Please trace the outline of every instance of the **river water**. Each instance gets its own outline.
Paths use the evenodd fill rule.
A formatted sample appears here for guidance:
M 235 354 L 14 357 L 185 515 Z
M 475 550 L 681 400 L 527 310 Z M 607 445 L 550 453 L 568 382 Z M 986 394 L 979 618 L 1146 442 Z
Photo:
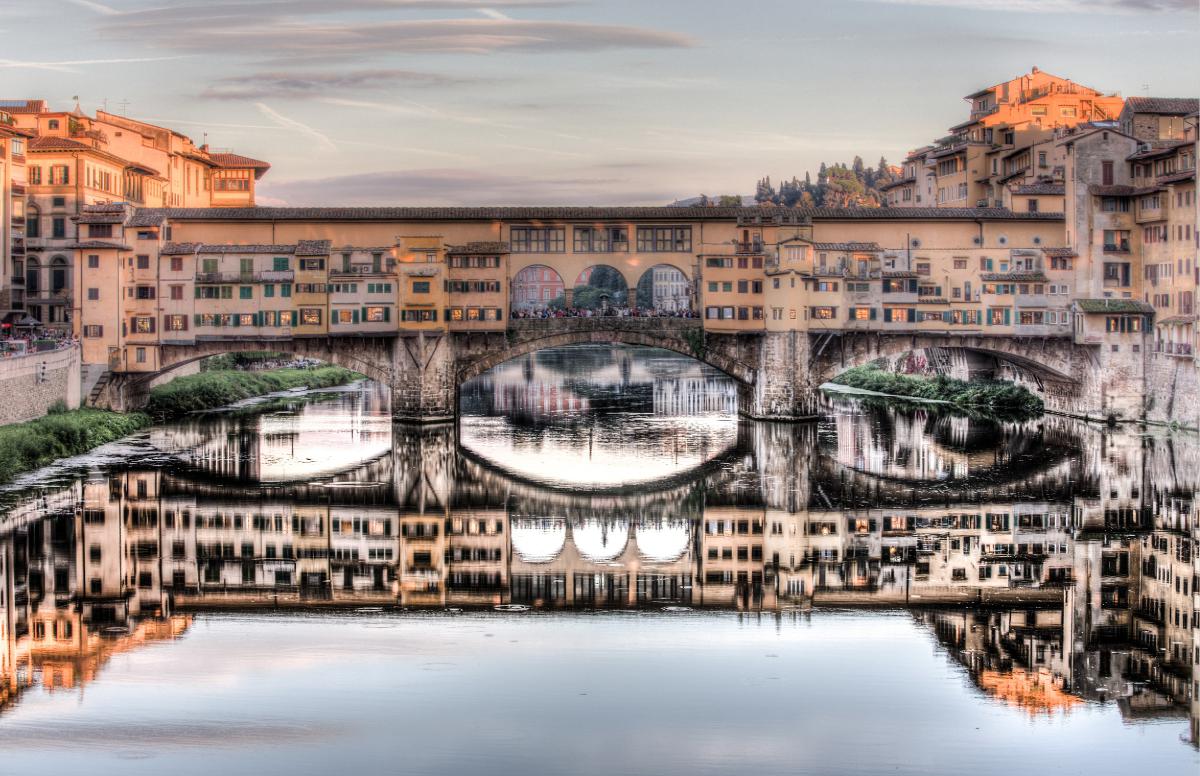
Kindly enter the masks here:
M 1192 671 L 1200 652 L 1196 496 L 1200 484 L 1200 450 L 1194 437 L 1107 429 L 1051 415 L 1021 424 L 831 398 L 820 424 L 758 424 L 738 420 L 736 385 L 695 361 L 653 350 L 591 346 L 544 351 L 499 367 L 462 387 L 459 426 L 408 428 L 391 425 L 386 392 L 371 384 L 266 399 L 156 428 L 23 478 L 0 495 L 0 773 L 152 774 L 365 773 L 431 774 L 962 773 L 1196 773 L 1200 765 L 1200 701 Z

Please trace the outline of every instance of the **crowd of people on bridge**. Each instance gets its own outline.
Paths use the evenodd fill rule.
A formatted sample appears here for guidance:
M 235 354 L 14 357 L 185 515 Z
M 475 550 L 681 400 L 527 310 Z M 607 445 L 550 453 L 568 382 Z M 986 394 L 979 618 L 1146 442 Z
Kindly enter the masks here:
M 511 314 L 512 319 L 541 319 L 607 317 L 670 318 L 696 318 L 696 314 L 691 309 L 674 310 L 634 307 L 608 307 L 603 309 L 579 308 L 512 309 Z
M 36 352 L 54 351 L 74 346 L 79 341 L 71 333 L 42 326 L 17 328 L 10 325 L 0 329 L 0 358 L 10 358 Z

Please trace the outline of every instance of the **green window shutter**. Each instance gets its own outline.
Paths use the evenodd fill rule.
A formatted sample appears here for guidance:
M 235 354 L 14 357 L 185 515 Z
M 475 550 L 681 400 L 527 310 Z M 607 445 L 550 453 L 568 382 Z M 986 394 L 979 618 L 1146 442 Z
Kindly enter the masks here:
M 290 297 L 292 288 L 291 284 L 285 283 L 280 285 L 281 297 Z
M 356 309 L 352 311 L 352 323 L 359 324 L 359 310 Z
M 195 314 L 194 315 L 194 324 L 197 326 L 201 325 L 201 314 L 197 313 Z
M 386 323 L 390 321 L 390 308 L 384 306 L 383 313 L 383 319 Z
M 1011 322 L 1011 308 L 1004 308 L 1004 321 L 1005 325 L 1009 325 Z
M 273 269 L 276 271 L 287 271 L 289 267 L 289 261 L 287 257 L 274 257 L 273 264 Z

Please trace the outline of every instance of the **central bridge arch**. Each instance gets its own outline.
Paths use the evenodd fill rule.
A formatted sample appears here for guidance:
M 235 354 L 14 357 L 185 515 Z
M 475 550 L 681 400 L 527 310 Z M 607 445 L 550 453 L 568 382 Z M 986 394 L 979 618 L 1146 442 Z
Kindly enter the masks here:
M 543 349 L 582 344 L 618 344 L 658 348 L 678 353 L 714 367 L 744 386 L 754 385 L 756 371 L 751 361 L 711 335 L 705 336 L 700 319 L 674 318 L 645 318 L 595 317 L 591 318 L 574 318 L 513 320 L 503 344 L 492 341 L 468 342 L 458 348 L 455 379 L 458 386 L 500 364 Z

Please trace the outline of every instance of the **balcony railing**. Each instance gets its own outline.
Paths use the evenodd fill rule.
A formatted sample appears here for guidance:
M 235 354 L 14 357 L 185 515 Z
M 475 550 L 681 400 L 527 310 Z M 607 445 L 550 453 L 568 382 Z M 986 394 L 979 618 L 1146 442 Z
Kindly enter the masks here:
M 763 252 L 764 248 L 764 244 L 760 241 L 752 241 L 748 242 L 738 241 L 735 244 L 735 254 L 759 254 Z

